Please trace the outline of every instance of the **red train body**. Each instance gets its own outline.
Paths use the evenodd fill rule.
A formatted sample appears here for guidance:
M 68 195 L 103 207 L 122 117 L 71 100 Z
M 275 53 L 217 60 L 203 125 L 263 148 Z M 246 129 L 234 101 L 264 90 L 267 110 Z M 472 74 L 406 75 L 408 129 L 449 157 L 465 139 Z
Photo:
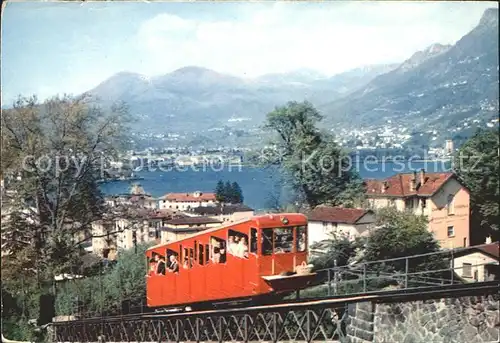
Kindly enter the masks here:
M 254 299 L 264 296 L 288 292 L 305 287 L 313 278 L 313 273 L 296 273 L 298 267 L 307 263 L 307 218 L 301 214 L 288 213 L 257 216 L 247 220 L 208 230 L 180 240 L 150 248 L 146 253 L 150 266 L 150 271 L 146 281 L 147 303 L 149 307 L 166 307 L 208 302 L 219 302 L 240 299 Z

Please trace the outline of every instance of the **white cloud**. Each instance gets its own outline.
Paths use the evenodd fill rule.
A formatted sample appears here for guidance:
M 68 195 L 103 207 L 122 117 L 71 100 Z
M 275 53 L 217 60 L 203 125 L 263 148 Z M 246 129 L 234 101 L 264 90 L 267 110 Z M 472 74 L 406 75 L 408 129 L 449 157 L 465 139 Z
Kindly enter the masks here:
M 483 3 L 419 2 L 399 3 L 338 2 L 334 3 L 276 3 L 270 6 L 259 4 L 248 4 L 241 6 L 242 12 L 238 19 L 218 20 L 200 20 L 184 18 L 171 13 L 162 13 L 142 24 L 134 40 L 141 57 L 138 72 L 155 75 L 165 73 L 187 65 L 198 65 L 238 75 L 255 76 L 271 72 L 282 72 L 302 68 L 309 68 L 332 74 L 367 64 L 399 62 L 434 43 L 453 44 L 477 24 L 485 8 L 499 6 L 495 3 Z

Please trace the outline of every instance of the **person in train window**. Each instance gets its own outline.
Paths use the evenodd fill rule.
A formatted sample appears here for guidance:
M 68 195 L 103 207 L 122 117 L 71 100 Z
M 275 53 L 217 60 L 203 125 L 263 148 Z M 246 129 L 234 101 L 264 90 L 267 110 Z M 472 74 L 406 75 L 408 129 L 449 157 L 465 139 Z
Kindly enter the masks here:
M 226 253 L 224 248 L 222 248 L 218 251 L 220 251 L 219 258 L 219 263 L 225 263 L 226 261 Z
M 179 272 L 179 265 L 177 259 L 175 255 L 171 255 L 170 258 L 170 264 L 167 271 L 175 273 Z
M 220 263 L 220 259 L 221 255 L 220 248 L 218 247 L 214 247 L 213 251 L 213 255 L 212 259 L 214 263 Z
M 157 263 L 156 258 L 151 258 L 150 260 L 150 264 L 148 265 L 150 265 L 149 274 L 150 276 L 155 274 L 156 266 L 157 268 Z M 158 255 L 154 256 L 156 257 Z
M 159 256 L 159 260 L 157 264 L 156 274 L 159 275 L 165 275 L 166 268 L 165 264 L 165 260 L 163 256 Z
M 188 259 L 186 256 L 183 261 L 183 268 L 185 269 L 189 269 L 189 266 Z
M 243 258 L 248 258 L 248 245 L 245 237 L 242 237 L 239 242 L 238 245 L 237 252 L 237 256 Z
M 233 236 L 229 236 L 228 241 L 228 253 L 236 256 L 237 248 L 238 247 L 235 241 L 235 237 Z

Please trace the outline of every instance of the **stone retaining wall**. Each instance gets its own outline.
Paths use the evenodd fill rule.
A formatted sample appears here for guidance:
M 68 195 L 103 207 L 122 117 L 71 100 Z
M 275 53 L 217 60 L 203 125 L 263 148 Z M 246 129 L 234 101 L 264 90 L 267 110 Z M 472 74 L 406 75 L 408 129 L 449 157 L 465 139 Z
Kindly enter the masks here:
M 347 328 L 348 343 L 365 343 L 369 342 L 382 343 L 472 343 L 500 342 L 500 299 L 498 295 L 464 297 L 394 303 L 377 303 L 365 302 L 350 305 Z

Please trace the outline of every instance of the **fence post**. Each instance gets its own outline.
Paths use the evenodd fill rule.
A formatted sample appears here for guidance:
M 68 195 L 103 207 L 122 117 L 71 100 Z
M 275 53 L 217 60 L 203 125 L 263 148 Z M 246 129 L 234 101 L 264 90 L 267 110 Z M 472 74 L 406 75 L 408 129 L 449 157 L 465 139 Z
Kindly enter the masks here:
M 408 288 L 408 281 L 409 265 L 409 259 L 407 256 L 405 259 L 405 289 Z
M 366 274 L 367 270 L 366 269 L 366 263 L 363 263 L 363 293 L 367 292 L 366 291 L 367 285 L 366 278 Z
M 337 259 L 335 259 L 334 262 L 334 295 L 337 295 L 338 290 L 337 287 L 337 277 L 338 273 L 337 268 Z
M 451 284 L 454 284 L 454 275 L 455 271 L 454 262 L 454 250 L 452 247 L 451 254 L 451 259 L 450 263 L 451 273 L 450 277 L 451 281 Z
M 328 296 L 331 296 L 331 269 L 328 269 Z

